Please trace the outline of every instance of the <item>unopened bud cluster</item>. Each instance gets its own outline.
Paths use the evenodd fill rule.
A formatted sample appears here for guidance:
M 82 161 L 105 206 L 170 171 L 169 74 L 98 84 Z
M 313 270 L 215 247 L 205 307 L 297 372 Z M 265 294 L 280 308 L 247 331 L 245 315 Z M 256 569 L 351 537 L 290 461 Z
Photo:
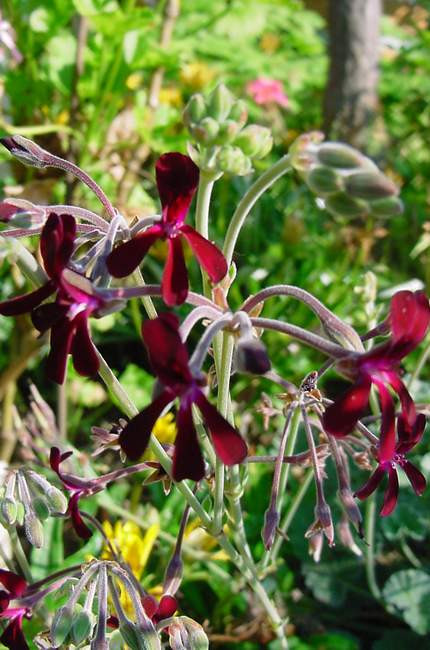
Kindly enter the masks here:
M 221 173 L 225 172 L 236 175 L 246 175 L 252 171 L 252 161 L 265 157 L 272 147 L 272 137 L 269 129 L 255 124 L 246 125 L 248 115 L 246 105 L 242 100 L 236 100 L 228 89 L 220 83 L 207 98 L 200 94 L 196 94 L 191 97 L 184 111 L 183 118 L 191 136 L 198 147 L 190 152 L 195 162 L 204 170 Z
M 43 523 L 48 517 L 63 514 L 67 511 L 67 499 L 59 489 L 54 486 L 44 477 L 31 470 L 18 470 L 10 473 L 5 485 L 0 490 L 0 522 L 6 527 L 23 526 L 26 538 L 30 544 L 37 548 L 41 548 L 44 543 Z
M 323 135 L 317 132 L 300 136 L 293 144 L 290 150 L 293 167 L 299 172 L 312 192 L 322 199 L 328 212 L 337 217 L 360 218 L 370 215 L 377 217 L 388 218 L 402 213 L 404 207 L 398 196 L 399 191 L 395 184 L 377 168 L 373 161 L 349 145 L 337 142 L 322 142 Z

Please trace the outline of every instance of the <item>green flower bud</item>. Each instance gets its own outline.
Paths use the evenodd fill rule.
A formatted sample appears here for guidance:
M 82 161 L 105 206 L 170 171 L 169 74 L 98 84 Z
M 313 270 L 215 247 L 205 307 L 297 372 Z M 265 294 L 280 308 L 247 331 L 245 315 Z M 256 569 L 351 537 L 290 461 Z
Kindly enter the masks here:
M 235 145 L 239 147 L 243 152 L 243 153 L 252 158 L 261 158 L 269 152 L 273 143 L 270 130 L 265 127 L 253 124 L 247 126 L 240 132 L 235 141 Z
M 239 176 L 248 174 L 252 169 L 251 163 L 248 157 L 244 154 L 240 148 L 232 146 L 224 146 L 219 152 L 217 158 L 217 168 L 221 171 L 230 173 Z
M 373 200 L 386 198 L 397 195 L 398 190 L 395 184 L 383 174 L 379 172 L 358 172 L 347 176 L 345 180 L 345 188 L 348 194 L 353 197 L 369 200 Z
M 336 172 L 335 170 L 329 167 L 315 166 L 306 177 L 306 182 L 309 187 L 315 194 L 323 196 L 329 194 L 338 192 L 341 188 L 342 183 L 341 178 Z
M 1 500 L 0 507 L 0 517 L 3 522 L 8 526 L 13 526 L 17 519 L 17 512 L 18 510 L 16 501 L 11 497 L 6 497 Z
M 234 101 L 234 97 L 224 84 L 219 84 L 212 92 L 209 96 L 208 101 L 208 109 L 207 113 L 217 121 L 223 121 L 228 117 Z
M 49 507 L 52 512 L 64 514 L 66 512 L 68 505 L 67 500 L 63 493 L 57 488 L 52 486 L 46 491 L 45 495 Z
M 91 634 L 93 626 L 93 618 L 88 611 L 82 609 L 73 616 L 72 622 L 71 633 L 71 637 L 73 642 L 76 646 L 83 642 L 84 640 L 89 638 Z
M 26 537 L 30 544 L 36 548 L 41 548 L 44 543 L 44 535 L 42 523 L 31 513 L 26 513 L 24 517 L 24 528 Z
M 216 138 L 218 134 L 219 130 L 219 125 L 217 121 L 211 117 L 206 117 L 197 124 L 190 127 L 190 131 L 196 140 L 202 144 L 212 144 Z
M 370 213 L 375 216 L 380 217 L 390 217 L 399 215 L 403 213 L 403 202 L 397 197 L 394 196 L 369 202 Z
M 24 506 L 22 502 L 17 502 L 17 506 L 16 523 L 20 526 L 24 525 L 25 510 Z
M 169 627 L 169 640 L 172 650 L 208 650 L 209 646 L 209 641 L 201 625 L 200 625 L 188 617 L 183 616 L 181 617 L 175 617 L 174 622 Z
M 56 647 L 61 647 L 70 633 L 73 622 L 73 611 L 68 607 L 66 606 L 61 608 L 55 613 L 51 627 L 50 635 L 52 643 Z
M 152 629 L 143 630 L 137 625 L 131 621 L 127 620 L 122 622 L 119 628 L 122 637 L 131 650 L 158 650 L 161 648 L 159 638 L 154 628 L 151 623 Z
M 248 110 L 246 104 L 243 100 L 237 100 L 233 105 L 230 111 L 229 115 L 229 119 L 235 122 L 240 126 L 243 127 L 246 123 L 248 116 Z
M 183 112 L 183 121 L 186 126 L 190 126 L 191 124 L 199 122 L 206 114 L 206 104 L 204 98 L 201 94 L 196 94 L 191 97 L 186 106 Z
M 216 144 L 227 144 L 233 142 L 238 133 L 240 129 L 240 125 L 236 122 L 230 119 L 219 124 L 219 132 L 216 138 Z
M 32 505 L 37 518 L 42 521 L 46 520 L 50 515 L 50 510 L 48 506 L 47 501 L 42 497 L 35 497 L 32 502 Z
M 337 193 L 329 196 L 325 201 L 325 208 L 331 213 L 336 216 L 355 218 L 365 216 L 369 211 L 366 203 L 358 199 L 355 199 L 342 192 Z
M 352 147 L 343 143 L 335 142 L 327 142 L 319 146 L 317 152 L 318 160 L 324 165 L 337 168 L 346 169 L 351 169 L 363 166 L 364 156 L 358 151 Z

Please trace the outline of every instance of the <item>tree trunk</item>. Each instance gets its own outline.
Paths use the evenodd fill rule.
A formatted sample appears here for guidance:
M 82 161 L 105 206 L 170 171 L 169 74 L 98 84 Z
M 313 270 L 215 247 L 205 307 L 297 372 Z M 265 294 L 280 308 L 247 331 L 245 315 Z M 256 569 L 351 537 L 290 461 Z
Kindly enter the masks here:
M 378 101 L 377 85 L 378 81 L 379 37 L 379 27 L 381 15 L 381 0 L 330 0 L 329 11 L 329 50 L 330 60 L 329 77 L 324 100 L 324 131 L 332 138 L 343 140 L 359 148 L 366 148 L 373 123 L 377 113 Z

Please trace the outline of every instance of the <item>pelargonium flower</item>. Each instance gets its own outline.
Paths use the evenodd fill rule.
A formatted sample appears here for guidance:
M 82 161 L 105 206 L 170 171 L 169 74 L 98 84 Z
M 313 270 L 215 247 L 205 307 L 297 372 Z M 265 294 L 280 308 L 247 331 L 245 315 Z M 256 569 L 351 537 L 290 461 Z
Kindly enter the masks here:
M 260 77 L 247 83 L 246 88 L 247 92 L 258 105 L 277 104 L 285 108 L 289 106 L 289 101 L 288 97 L 284 92 L 282 84 L 280 81 L 270 78 Z
M 152 367 L 162 385 L 161 390 L 151 404 L 129 422 L 120 435 L 119 441 L 122 448 L 129 458 L 138 459 L 144 452 L 149 442 L 151 432 L 157 419 L 165 407 L 177 397 L 181 401 L 176 420 L 178 432 L 176 437 L 173 458 L 173 478 L 177 481 L 188 478 L 198 481 L 204 476 L 204 461 L 199 445 L 192 417 L 192 407 L 194 403 L 201 412 L 203 419 L 211 434 L 216 454 L 227 465 L 239 464 L 247 455 L 247 446 L 239 434 L 209 402 L 202 391 L 202 376 L 194 376 L 190 368 L 187 348 L 180 338 L 178 320 L 174 314 L 164 313 L 155 319 L 143 323 L 142 332 Z
M 164 594 L 158 602 L 154 597 L 147 595 L 142 600 L 142 604 L 146 614 L 154 624 L 156 624 L 165 619 L 172 617 L 178 609 L 178 604 L 176 598 L 168 594 Z
M 26 581 L 21 577 L 4 569 L 0 569 L 0 582 L 7 591 L 0 590 L 0 619 L 8 619 L 9 623 L 0 637 L 0 642 L 11 650 L 30 650 L 21 627 L 24 616 L 30 616 L 30 608 L 18 602 L 24 596 L 28 586 Z M 16 604 L 11 603 L 14 599 L 19 600 Z
M 397 394 L 400 400 L 404 425 L 412 429 L 415 425 L 417 415 L 415 405 L 406 387 L 400 377 L 400 362 L 406 356 L 422 341 L 427 332 L 430 321 L 430 310 L 429 301 L 424 292 L 400 291 L 393 296 L 390 307 L 389 321 L 392 335 L 388 341 L 376 346 L 367 352 L 350 356 L 346 362 L 345 369 L 355 381 L 354 385 L 342 395 L 326 410 L 323 420 L 325 429 L 328 433 L 338 437 L 343 437 L 352 431 L 367 407 L 372 384 L 376 387 L 380 399 L 382 415 L 380 442 L 380 457 L 386 460 L 394 457 L 395 451 L 395 414 L 394 403 L 389 388 Z
M 104 301 L 96 295 L 89 281 L 83 276 L 67 268 L 74 249 L 76 233 L 76 221 L 71 215 L 51 213 L 42 230 L 40 244 L 44 266 L 49 279 L 43 286 L 31 292 L 0 303 L 0 314 L 7 316 L 14 316 L 30 312 L 35 327 L 42 332 L 51 329 L 51 347 L 47 362 L 47 373 L 50 379 L 60 384 L 63 383 L 68 353 L 72 355 L 74 366 L 78 373 L 84 376 L 94 375 L 98 371 L 99 363 L 98 355 L 90 336 L 88 321 L 90 315 L 104 305 Z M 40 304 L 56 292 L 55 302 Z
M 175 152 L 162 155 L 156 163 L 156 180 L 162 207 L 162 218 L 160 222 L 139 233 L 129 241 L 120 245 L 110 253 L 107 259 L 108 270 L 114 277 L 121 278 L 128 275 L 137 268 L 152 245 L 159 239 L 167 240 L 168 248 L 167 260 L 162 279 L 162 291 L 165 304 L 172 306 L 184 303 L 188 292 L 188 280 L 182 244 L 183 238 L 187 241 L 200 264 L 207 273 L 212 282 L 217 283 L 224 277 L 227 271 L 227 263 L 221 251 L 189 225 L 184 224 L 191 202 L 198 185 L 199 169 L 189 157 Z
M 383 504 L 380 512 L 381 516 L 387 516 L 393 511 L 397 503 L 399 484 L 396 465 L 402 468 L 406 474 L 416 494 L 422 495 L 426 487 L 426 480 L 423 475 L 404 455 L 420 442 L 424 432 L 426 421 L 425 414 L 418 414 L 412 427 L 402 415 L 398 416 L 397 425 L 398 440 L 391 455 L 387 455 L 387 450 L 380 447 L 377 453 L 378 466 L 363 487 L 356 492 L 355 496 L 362 500 L 366 498 L 376 490 L 386 474 L 388 474 L 388 484 L 384 496 Z
M 71 494 L 67 512 L 70 515 L 74 529 L 78 536 L 84 539 L 89 539 L 92 534 L 91 530 L 85 523 L 79 510 L 79 500 L 81 497 L 88 496 L 103 489 L 95 481 L 80 479 L 79 477 L 63 472 L 60 467 L 61 463 L 72 455 L 73 452 L 69 452 L 61 453 L 57 447 L 52 447 L 50 454 L 50 466 L 56 473 L 67 490 Z

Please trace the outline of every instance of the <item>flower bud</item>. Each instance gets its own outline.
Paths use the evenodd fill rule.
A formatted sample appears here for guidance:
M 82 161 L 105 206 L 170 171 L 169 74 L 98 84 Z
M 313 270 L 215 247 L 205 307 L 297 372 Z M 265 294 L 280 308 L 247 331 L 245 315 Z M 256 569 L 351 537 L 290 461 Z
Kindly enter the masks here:
M 219 151 L 217 158 L 217 168 L 221 171 L 240 176 L 250 173 L 252 169 L 251 163 L 248 157 L 244 154 L 240 148 L 233 146 L 225 146 Z
M 237 100 L 233 105 L 230 111 L 229 115 L 229 119 L 237 123 L 241 127 L 245 125 L 248 117 L 248 112 L 246 104 L 243 100 Z
M 183 574 L 183 563 L 179 553 L 175 552 L 172 557 L 166 569 L 163 584 L 163 592 L 173 596 L 178 590 L 182 580 Z
M 33 498 L 32 505 L 33 509 L 37 518 L 42 521 L 46 520 L 50 515 L 50 510 L 48 506 L 47 501 L 42 497 L 38 497 Z
M 345 187 L 348 194 L 353 197 L 368 200 L 373 200 L 386 198 L 397 195 L 398 190 L 395 184 L 383 174 L 379 172 L 370 172 L 364 171 L 348 175 L 345 180 Z
M 65 514 L 68 506 L 67 500 L 63 493 L 57 488 L 52 485 L 45 494 L 49 507 L 51 511 L 56 513 Z
M 120 633 L 130 650 L 158 650 L 161 648 L 158 635 L 151 623 L 151 629 L 142 630 L 138 625 L 129 620 L 124 619 L 119 628 Z
M 392 196 L 390 197 L 377 200 L 373 200 L 369 202 L 370 209 L 370 213 L 377 217 L 389 217 L 396 216 L 402 214 L 403 210 L 403 203 L 398 197 Z
M 322 534 L 323 533 L 319 532 L 309 537 L 308 548 L 309 555 L 313 557 L 314 562 L 318 563 L 320 560 L 322 552 L 324 539 Z
M 185 125 L 189 126 L 200 121 L 204 117 L 206 113 L 206 106 L 204 98 L 200 93 L 192 95 L 185 108 L 183 112 L 183 120 Z
M 90 637 L 91 635 L 94 623 L 93 619 L 89 612 L 83 609 L 78 612 L 74 614 L 72 621 L 71 636 L 73 643 L 77 646 Z
M 20 135 L 13 136 L 0 138 L 0 143 L 9 150 L 9 152 L 24 164 L 39 168 L 44 168 L 49 166 L 46 159 L 49 154 L 37 144 L 30 140 Z
M 202 627 L 190 618 L 184 616 L 182 617 L 176 617 L 172 623 L 168 627 L 170 648 L 173 650 L 208 650 L 209 646 L 209 641 Z
M 364 157 L 361 153 L 352 147 L 343 143 L 337 142 L 328 142 L 322 144 L 318 147 L 317 156 L 319 161 L 324 165 L 331 167 L 343 169 L 351 169 L 360 167 L 363 165 Z
M 21 527 L 24 523 L 25 511 L 24 505 L 22 502 L 18 501 L 17 503 L 17 507 L 16 522 Z
M 309 173 L 306 178 L 306 182 L 309 187 L 315 194 L 323 196 L 327 194 L 337 193 L 341 188 L 341 177 L 337 174 L 335 170 L 329 167 L 315 166 Z
M 244 337 L 238 340 L 236 348 L 236 365 L 239 372 L 261 375 L 269 371 L 271 367 L 271 363 L 264 345 L 259 339 L 252 337 L 253 338 Z
M 233 104 L 234 99 L 232 94 L 224 84 L 219 84 L 211 93 L 208 100 L 208 107 L 207 114 L 218 121 L 223 121 L 228 117 Z
M 216 138 L 216 144 L 222 145 L 223 144 L 227 144 L 233 142 L 238 133 L 240 129 L 240 125 L 236 122 L 230 119 L 227 120 L 219 124 L 219 130 L 218 134 Z
M 55 647 L 61 647 L 70 633 L 73 622 L 73 613 L 70 607 L 65 606 L 59 609 L 55 614 L 52 622 L 50 634 L 52 642 Z
M 339 192 L 329 196 L 325 201 L 325 206 L 327 210 L 335 216 L 355 218 L 364 216 L 369 212 L 367 205 L 361 200 L 352 198 L 347 194 L 343 192 Z
M 208 145 L 213 143 L 216 138 L 218 134 L 219 129 L 219 125 L 217 121 L 211 117 L 206 117 L 197 124 L 192 126 L 190 129 L 191 134 L 193 135 L 196 141 L 202 144 Z
M 265 513 L 264 521 L 264 525 L 262 533 L 262 537 L 264 545 L 266 550 L 270 550 L 274 542 L 277 529 L 279 522 L 280 516 L 277 510 L 272 508 L 268 508 Z
M 235 145 L 239 147 L 243 152 L 243 153 L 252 158 L 262 158 L 269 152 L 272 146 L 273 142 L 271 134 L 268 128 L 253 124 L 246 127 L 240 132 L 235 141 Z
M 353 538 L 348 520 L 345 518 L 343 518 L 337 526 L 339 536 L 341 543 L 359 557 L 362 556 L 362 551 L 355 542 L 354 538 Z
M 45 211 L 41 208 L 26 200 L 10 198 L 0 203 L 0 222 L 18 228 L 30 228 L 43 224 L 45 217 Z
M 24 528 L 26 537 L 29 543 L 36 548 L 41 548 L 44 543 L 44 535 L 42 523 L 35 517 L 33 513 L 29 512 L 24 514 Z
M 1 500 L 0 505 L 0 519 L 8 526 L 13 526 L 17 519 L 17 513 L 18 509 L 17 507 L 17 503 L 14 498 L 10 497 L 6 497 Z

